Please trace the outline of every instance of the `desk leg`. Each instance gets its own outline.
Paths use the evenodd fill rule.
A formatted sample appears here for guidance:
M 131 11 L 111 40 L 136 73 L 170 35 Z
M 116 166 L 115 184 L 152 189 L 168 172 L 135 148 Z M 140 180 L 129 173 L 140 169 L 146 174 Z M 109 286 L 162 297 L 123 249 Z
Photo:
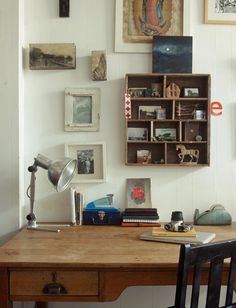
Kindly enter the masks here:
M 7 268 L 1 268 L 0 271 L 0 308 L 12 308 L 13 306 L 11 301 L 9 301 L 9 285 L 8 272 Z
M 44 302 L 36 302 L 35 308 L 48 308 L 48 303 Z

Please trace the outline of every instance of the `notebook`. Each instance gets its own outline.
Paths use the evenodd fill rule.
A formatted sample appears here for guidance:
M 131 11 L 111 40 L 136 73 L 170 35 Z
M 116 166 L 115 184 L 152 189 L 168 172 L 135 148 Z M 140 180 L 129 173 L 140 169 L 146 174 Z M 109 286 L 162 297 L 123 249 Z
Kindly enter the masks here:
M 170 237 L 196 237 L 196 233 L 195 229 L 190 230 L 185 232 L 178 232 L 168 231 L 163 228 L 161 228 L 153 227 L 152 231 L 152 235 L 154 236 L 163 237 L 165 236 Z
M 215 238 L 216 234 L 215 233 L 201 232 L 196 232 L 196 237 L 177 237 L 179 236 L 173 237 L 175 236 L 171 237 L 165 236 L 164 237 L 158 236 L 151 236 L 153 235 L 149 232 L 147 233 L 141 234 L 140 237 L 141 240 L 146 240 L 153 241 L 164 242 L 180 244 L 184 243 L 185 244 L 189 243 L 190 244 L 194 245 L 198 245 L 207 243 L 211 241 Z

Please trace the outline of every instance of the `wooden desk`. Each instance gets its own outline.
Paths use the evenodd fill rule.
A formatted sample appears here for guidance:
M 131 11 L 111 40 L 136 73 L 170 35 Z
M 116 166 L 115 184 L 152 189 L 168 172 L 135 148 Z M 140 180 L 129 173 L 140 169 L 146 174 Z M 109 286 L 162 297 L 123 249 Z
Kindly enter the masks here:
M 39 308 L 48 308 L 47 302 L 54 301 L 113 301 L 117 299 L 123 290 L 129 286 L 146 285 L 175 285 L 177 273 L 179 252 L 179 245 L 138 240 L 138 235 L 148 230 L 148 228 L 127 228 L 107 226 L 80 226 L 63 228 L 60 233 L 56 233 L 22 230 L 13 238 L 0 248 L 0 308 L 12 308 L 12 301 L 37 301 Z M 216 227 L 196 227 L 196 229 L 217 233 L 216 240 L 230 239 L 236 237 L 236 223 L 230 226 Z M 45 286 L 53 282 L 64 286 L 67 293 L 63 294 L 44 294 L 43 290 Z M 49 285 L 49 292 L 58 292 L 59 288 Z

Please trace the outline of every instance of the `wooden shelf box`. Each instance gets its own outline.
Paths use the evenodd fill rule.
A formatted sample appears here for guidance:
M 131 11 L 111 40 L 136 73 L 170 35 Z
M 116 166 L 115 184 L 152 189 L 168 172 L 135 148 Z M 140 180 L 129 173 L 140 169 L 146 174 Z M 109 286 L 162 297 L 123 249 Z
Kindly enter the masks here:
M 153 73 L 151 74 L 126 74 L 125 81 L 125 93 L 130 94 L 131 106 L 131 118 L 126 118 L 126 165 L 153 166 L 167 166 L 171 165 L 186 166 L 209 166 L 210 160 L 210 74 L 161 74 Z M 143 150 L 144 155 L 148 150 L 150 154 L 148 162 L 144 161 L 143 163 L 137 162 L 137 153 Z M 182 153 L 185 157 L 182 159 Z

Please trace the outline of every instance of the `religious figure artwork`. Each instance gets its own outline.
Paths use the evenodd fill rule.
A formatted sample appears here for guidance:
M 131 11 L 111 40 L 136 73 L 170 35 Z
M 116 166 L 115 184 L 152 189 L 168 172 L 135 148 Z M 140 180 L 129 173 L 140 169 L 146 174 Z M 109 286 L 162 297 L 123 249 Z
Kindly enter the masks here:
M 124 0 L 123 15 L 123 40 L 126 42 L 151 42 L 153 35 L 183 35 L 183 0 Z
M 92 51 L 92 80 L 95 81 L 102 81 L 107 80 L 107 68 L 106 53 L 105 51 L 95 50 L 97 51 Z

